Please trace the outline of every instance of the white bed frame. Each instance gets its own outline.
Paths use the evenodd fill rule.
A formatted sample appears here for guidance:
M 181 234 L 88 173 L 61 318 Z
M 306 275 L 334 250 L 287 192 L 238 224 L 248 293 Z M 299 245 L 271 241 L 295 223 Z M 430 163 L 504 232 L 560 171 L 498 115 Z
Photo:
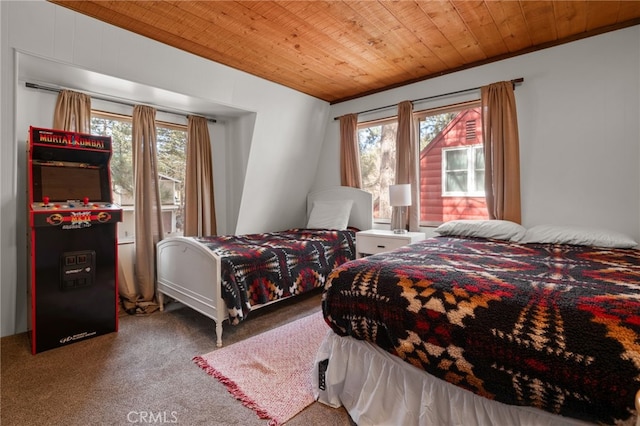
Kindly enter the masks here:
M 163 310 L 164 294 L 215 320 L 216 343 L 218 347 L 222 346 L 223 321 L 228 319 L 227 307 L 221 296 L 220 258 L 204 245 L 189 237 L 172 237 L 160 241 L 157 245 L 156 261 L 157 267 L 157 292 L 160 309 Z M 372 229 L 373 216 L 372 197 L 370 193 L 356 188 L 340 186 L 309 193 L 307 197 L 307 220 L 314 201 L 354 200 L 348 225 L 362 230 Z M 255 309 L 268 305 L 264 304 L 251 307 Z

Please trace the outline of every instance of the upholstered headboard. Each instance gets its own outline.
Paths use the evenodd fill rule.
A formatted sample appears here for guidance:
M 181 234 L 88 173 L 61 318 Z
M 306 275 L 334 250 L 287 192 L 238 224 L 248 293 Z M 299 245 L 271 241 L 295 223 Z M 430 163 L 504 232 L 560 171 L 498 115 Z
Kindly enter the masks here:
M 307 199 L 307 221 L 315 201 L 329 201 L 352 200 L 353 204 L 350 213 L 348 225 L 361 230 L 367 230 L 373 228 L 373 213 L 372 194 L 366 191 L 355 188 L 343 186 L 339 186 L 315 191 L 308 194 Z

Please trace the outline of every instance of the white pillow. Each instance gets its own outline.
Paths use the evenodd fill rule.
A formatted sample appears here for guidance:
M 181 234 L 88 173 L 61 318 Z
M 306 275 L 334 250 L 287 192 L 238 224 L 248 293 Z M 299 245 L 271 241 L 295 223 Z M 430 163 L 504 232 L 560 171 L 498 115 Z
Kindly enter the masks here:
M 526 229 L 521 225 L 511 221 L 503 220 L 452 220 L 442 224 L 434 230 L 439 234 L 445 236 L 461 236 L 494 239 L 517 241 L 525 235 Z
M 565 244 L 580 245 L 615 248 L 630 248 L 636 246 L 638 243 L 628 236 L 621 233 L 604 229 L 599 229 L 573 226 L 551 225 L 539 225 L 529 228 L 520 243 L 542 243 Z
M 351 210 L 353 204 L 353 200 L 341 200 L 339 201 L 314 201 L 307 225 L 307 228 L 318 229 L 334 229 L 343 230 L 347 228 Z

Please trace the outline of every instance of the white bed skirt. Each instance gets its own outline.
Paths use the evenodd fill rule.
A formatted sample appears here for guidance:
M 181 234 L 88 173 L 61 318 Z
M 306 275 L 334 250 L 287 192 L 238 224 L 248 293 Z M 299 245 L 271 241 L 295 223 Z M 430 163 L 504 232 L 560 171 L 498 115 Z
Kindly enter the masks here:
M 344 406 L 354 422 L 361 426 L 376 425 L 405 426 L 418 425 L 433 426 L 458 425 L 462 426 L 479 425 L 537 425 L 584 425 L 588 423 L 551 414 L 535 408 L 513 406 L 486 399 L 466 390 L 434 377 L 369 343 L 348 337 L 341 337 L 329 330 L 316 357 L 313 381 L 315 397 L 320 402 L 333 407 Z M 319 362 L 330 359 L 326 370 L 324 391 L 319 388 Z

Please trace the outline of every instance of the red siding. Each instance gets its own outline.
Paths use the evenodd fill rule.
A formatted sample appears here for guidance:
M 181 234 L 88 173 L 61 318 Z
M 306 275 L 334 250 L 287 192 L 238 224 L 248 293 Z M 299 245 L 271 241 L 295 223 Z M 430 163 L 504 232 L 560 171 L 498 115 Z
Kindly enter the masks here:
M 486 204 L 484 197 L 460 197 L 442 196 L 442 148 L 447 147 L 477 145 L 482 143 L 482 133 L 479 107 L 461 114 L 448 125 L 420 154 L 420 161 L 421 221 L 443 222 L 455 219 L 488 219 Z M 475 121 L 475 137 L 467 139 L 467 121 Z M 468 134 L 473 137 L 473 131 Z

